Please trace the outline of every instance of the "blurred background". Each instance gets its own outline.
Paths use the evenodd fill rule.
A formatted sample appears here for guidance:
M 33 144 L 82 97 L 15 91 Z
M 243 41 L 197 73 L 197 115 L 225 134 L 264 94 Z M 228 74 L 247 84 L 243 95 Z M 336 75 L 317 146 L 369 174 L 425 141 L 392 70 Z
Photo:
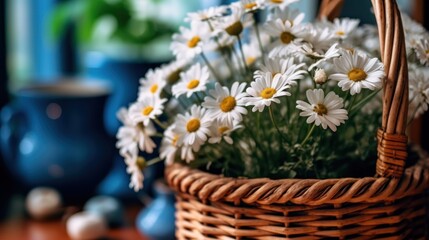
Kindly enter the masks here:
M 142 207 L 157 195 L 157 190 L 152 187 L 156 179 L 162 177 L 162 164 L 149 169 L 146 175 L 144 192 L 135 193 L 128 188 L 129 177 L 125 171 L 125 167 L 114 146 L 115 135 L 119 125 L 116 115 L 118 109 L 135 100 L 139 82 L 147 70 L 169 61 L 172 57 L 169 50 L 171 35 L 178 30 L 186 13 L 228 2 L 219 0 L 30 0 L 0 0 L 0 53 L 4 61 L 0 61 L 0 108 L 6 106 L 1 113 L 0 135 L 3 153 L 0 157 L 0 219 L 7 220 L 23 213 L 17 210 L 30 189 L 40 186 L 49 186 L 59 190 L 65 203 L 80 206 L 94 195 L 110 196 L 123 204 L 133 203 Z M 422 0 L 400 0 L 402 9 L 427 28 L 429 24 L 429 2 Z M 370 1 L 346 1 L 341 15 L 360 19 L 364 23 L 375 23 L 370 10 Z M 429 150 L 429 124 L 428 114 L 415 121 L 410 131 L 412 141 Z M 320 2 L 312 0 L 303 0 L 295 6 L 306 13 L 306 20 L 313 20 Z M 67 79 L 84 85 L 75 86 L 73 91 L 64 93 L 61 86 L 47 89 L 45 85 L 61 82 Z M 43 88 L 35 87 L 34 83 L 45 84 Z M 88 86 L 88 93 L 82 86 Z M 63 149 L 59 153 L 53 149 Z M 95 153 L 90 148 L 98 149 Z

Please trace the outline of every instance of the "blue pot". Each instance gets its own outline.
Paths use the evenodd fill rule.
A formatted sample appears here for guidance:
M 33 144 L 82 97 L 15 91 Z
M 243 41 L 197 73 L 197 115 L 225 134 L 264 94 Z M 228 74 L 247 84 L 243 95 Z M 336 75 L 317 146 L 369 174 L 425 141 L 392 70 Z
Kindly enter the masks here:
M 109 85 L 112 90 L 111 94 L 107 102 L 104 114 L 104 120 L 107 130 L 110 135 L 115 136 L 119 127 L 122 125 L 116 115 L 117 111 L 122 107 L 128 107 L 130 103 L 136 101 L 138 92 L 140 78 L 144 77 L 147 70 L 154 68 L 160 65 L 162 63 L 153 63 L 141 60 L 123 59 L 110 57 L 100 52 L 89 52 L 84 55 L 84 68 L 83 73 L 85 79 L 94 79 L 102 81 Z
M 163 183 L 158 180 L 155 184 L 155 199 L 145 208 L 141 210 L 136 219 L 136 227 L 142 235 L 150 239 L 157 240 L 167 240 L 174 239 L 175 233 L 175 200 L 174 193 Z
M 27 187 L 48 186 L 58 189 L 65 197 L 74 197 L 78 198 L 91 195 L 98 184 L 103 178 L 111 167 L 113 153 L 115 149 L 111 148 L 114 141 L 106 132 L 102 120 L 104 107 L 108 94 L 107 88 L 94 84 L 90 85 L 73 81 L 34 85 L 18 91 L 15 95 L 15 101 L 1 110 L 1 126 L 0 130 L 1 148 L 10 171 Z

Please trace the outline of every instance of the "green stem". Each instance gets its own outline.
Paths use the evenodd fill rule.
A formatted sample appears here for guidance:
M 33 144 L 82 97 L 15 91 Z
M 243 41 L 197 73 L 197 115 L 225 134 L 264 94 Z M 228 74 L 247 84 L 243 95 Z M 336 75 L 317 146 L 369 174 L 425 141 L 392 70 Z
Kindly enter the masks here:
M 349 113 L 351 109 L 355 101 L 356 101 L 357 95 L 354 95 L 354 97 L 353 95 L 349 105 L 347 109 L 347 110 Z
M 164 160 L 158 157 L 156 158 L 154 158 L 146 162 L 146 167 L 153 165 L 159 162 L 163 161 Z
M 353 112 L 361 108 L 362 107 L 372 99 L 381 89 L 380 89 L 376 91 L 375 91 L 360 101 L 355 105 L 351 107 L 350 112 Z
M 271 106 L 268 107 L 269 111 L 270 118 L 279 135 L 281 138 L 281 140 L 286 140 L 283 135 L 274 118 L 273 112 Z
M 155 137 L 163 138 L 165 136 L 161 133 L 158 133 L 158 132 L 152 136 Z
M 302 146 L 303 145 L 307 142 L 314 130 L 316 125 L 314 123 L 313 125 L 307 134 L 305 138 L 301 143 L 300 145 Z
M 212 66 L 203 52 L 200 53 L 202 54 L 200 54 L 203 60 L 212 73 L 213 75 L 219 83 L 223 84 L 220 77 L 218 76 L 216 72 Z
M 256 32 L 258 44 L 260 48 L 262 56 L 263 54 L 264 56 L 264 50 L 260 36 L 259 28 L 257 23 L 256 21 L 255 14 L 253 14 L 254 22 L 255 34 Z
M 237 64 L 241 74 L 244 76 L 246 75 L 246 73 L 243 66 L 242 66 L 241 62 L 242 62 L 239 57 L 234 47 L 231 47 L 231 50 L 233 59 L 236 59 Z M 243 72 L 244 70 L 244 74 Z
M 199 97 L 199 93 L 197 92 L 194 93 L 194 94 L 201 105 L 202 102 L 203 104 L 203 99 L 200 95 Z
M 165 130 L 165 128 L 166 130 L 168 126 L 161 122 L 156 118 L 154 118 L 153 121 L 160 127 Z
M 245 67 L 246 72 L 249 72 L 249 67 L 247 65 L 243 49 L 243 45 L 240 37 L 239 34 L 237 37 L 240 51 L 241 53 L 243 63 Z

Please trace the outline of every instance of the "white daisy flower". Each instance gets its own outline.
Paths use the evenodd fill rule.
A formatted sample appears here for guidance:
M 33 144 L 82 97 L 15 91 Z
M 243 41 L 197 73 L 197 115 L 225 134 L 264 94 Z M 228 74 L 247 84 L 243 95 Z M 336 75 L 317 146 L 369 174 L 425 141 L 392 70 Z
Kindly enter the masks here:
M 153 136 L 157 133 L 156 129 L 151 123 L 146 126 L 142 124 L 133 124 L 128 125 L 124 125 L 119 128 L 116 136 L 118 140 L 116 146 L 119 150 L 121 156 L 128 158 L 135 158 L 138 156 L 139 150 L 149 153 L 153 153 L 153 151 L 156 145 L 151 138 Z
M 287 8 L 275 8 L 273 9 L 274 11 L 270 14 L 269 14 L 267 22 L 268 21 L 275 21 L 276 19 L 280 19 L 284 22 L 288 21 L 290 22 L 292 26 L 301 24 L 305 17 L 305 14 L 301 12 L 297 9 Z
M 303 45 L 299 48 L 301 53 L 310 58 L 313 59 L 317 60 L 316 62 L 311 65 L 308 69 L 310 71 L 314 68 L 320 65 L 321 63 L 340 56 L 339 50 L 337 47 L 338 43 L 334 43 L 325 53 L 320 53 L 316 51 L 313 50 L 312 45 L 308 44 Z
M 180 79 L 180 73 L 186 68 L 187 62 L 182 60 L 175 60 L 161 67 L 160 70 L 164 79 L 169 85 L 173 85 L 179 81 Z
M 139 123 L 142 122 L 146 127 L 149 124 L 151 119 L 155 119 L 156 118 L 163 113 L 164 107 L 163 103 L 164 104 L 167 100 L 168 99 L 161 99 L 157 96 L 145 95 L 147 96 L 142 96 L 141 99 L 131 105 L 129 111 L 130 117 L 135 123 Z
M 188 145 L 195 149 L 202 145 L 207 139 L 207 135 L 210 133 L 209 128 L 211 124 L 210 118 L 205 109 L 196 105 L 193 105 L 190 110 L 191 111 L 184 114 L 186 115 L 179 114 L 175 122 L 175 127 L 173 131 L 179 134 L 180 137 L 178 141 L 179 145 Z
M 284 8 L 288 6 L 293 3 L 300 1 L 301 0 L 265 0 L 265 4 L 268 6 L 273 7 L 277 7 Z
M 235 5 L 241 7 L 244 11 L 249 12 L 251 12 L 259 10 L 264 8 L 265 7 L 264 0 L 242 0 L 235 2 L 231 3 L 231 5 Z
M 236 130 L 243 127 L 242 125 L 239 125 L 237 121 L 230 122 L 228 121 L 221 121 L 217 120 L 213 122 L 213 123 L 210 127 L 210 132 L 209 137 L 210 135 L 208 142 L 212 144 L 221 143 L 222 139 L 229 144 L 233 144 L 233 140 L 230 136 L 231 133 Z
M 119 150 L 120 155 L 125 158 L 136 159 L 139 152 L 139 147 L 138 149 L 140 131 L 139 128 L 131 118 L 130 118 L 128 110 L 125 108 L 121 108 L 117 113 L 117 118 L 124 124 L 118 130 L 116 137 L 117 139 L 116 146 Z
M 267 72 L 264 76 L 256 76 L 255 81 L 251 82 L 251 86 L 246 89 L 246 93 L 250 96 L 242 98 L 246 106 L 254 106 L 252 109 L 253 112 L 257 111 L 262 112 L 266 106 L 270 106 L 272 102 L 280 103 L 279 97 L 292 95 L 286 91 L 291 87 L 287 83 L 287 79 L 280 74 L 276 74 L 274 77 L 271 73 Z
M 198 152 L 200 150 L 200 146 L 192 145 L 194 146 L 186 145 L 186 144 L 181 147 L 181 155 L 180 155 L 182 160 L 184 160 L 188 163 L 196 159 L 195 158 L 194 152 Z
M 193 93 L 206 90 L 206 85 L 209 80 L 210 74 L 207 66 L 202 67 L 198 62 L 185 72 L 180 73 L 180 81 L 172 87 L 172 91 L 173 95 L 177 98 L 181 95 L 186 93 L 186 95 L 189 99 Z
M 419 59 L 421 64 L 425 64 L 429 63 L 429 40 L 427 39 L 423 39 L 417 44 L 415 49 L 417 58 Z
M 161 159 L 165 159 L 165 164 L 170 165 L 173 163 L 176 156 L 176 153 L 178 149 L 178 141 L 180 136 L 174 131 L 175 127 L 174 123 L 166 129 L 163 134 L 164 136 L 161 143 L 160 150 L 160 157 Z
M 335 35 L 333 33 L 329 28 L 325 27 L 314 27 L 310 25 L 307 25 L 303 30 L 303 39 L 307 42 L 311 44 L 313 52 L 318 52 L 316 53 L 324 52 L 332 46 L 336 41 Z
M 357 19 L 343 18 L 341 19 L 335 18 L 332 26 L 332 30 L 337 38 L 341 39 L 345 39 L 349 37 L 349 36 L 358 26 L 360 21 Z
M 138 137 L 140 132 L 136 126 L 121 126 L 118 130 L 116 137 L 117 139 L 116 146 L 119 150 L 119 152 L 122 157 L 129 158 L 135 158 L 137 157 L 139 152 L 138 145 Z
M 193 59 L 195 56 L 200 54 L 205 41 L 211 36 L 211 31 L 208 25 L 204 22 L 192 21 L 189 29 L 184 27 L 180 27 L 180 34 L 173 34 L 173 41 L 170 48 L 173 53 L 177 59 L 188 60 Z
M 231 92 L 227 87 L 223 87 L 218 83 L 215 84 L 215 88 L 209 91 L 210 96 L 206 96 L 202 105 L 203 107 L 207 108 L 208 114 L 214 118 L 224 122 L 242 121 L 242 115 L 248 114 L 245 108 L 242 98 L 247 95 L 244 91 L 246 83 L 234 82 L 231 88 Z
M 135 192 L 137 192 L 142 189 L 143 189 L 143 184 L 144 178 L 143 171 L 144 167 L 145 169 L 146 163 L 144 159 L 145 158 L 139 157 L 135 159 L 125 158 L 125 162 L 127 166 L 126 170 L 128 174 L 131 174 L 130 179 L 129 187 L 134 189 Z
M 279 56 L 283 56 L 289 54 L 294 48 L 296 44 L 302 40 L 301 35 L 302 37 L 301 27 L 297 27 L 296 25 L 292 26 L 291 22 L 288 21 L 284 22 L 280 19 L 276 19 L 275 21 L 267 22 L 265 25 L 265 29 L 268 34 L 273 37 L 278 39 L 272 43 L 273 48 L 270 53 L 270 57 Z
M 245 28 L 253 24 L 253 20 L 252 16 L 248 14 L 244 14 L 245 12 L 243 8 L 237 5 L 232 5 L 230 6 L 231 14 L 220 19 L 219 20 L 216 24 L 216 28 L 224 31 L 230 35 L 233 36 L 238 36 L 243 32 L 244 28 Z
M 202 21 L 207 21 L 214 18 L 219 17 L 225 14 L 226 14 L 227 10 L 228 10 L 226 6 L 217 6 L 215 7 L 210 7 L 206 9 L 200 10 L 201 11 L 187 13 L 187 17 L 183 20 L 185 20 L 185 22 Z
M 345 122 L 348 118 L 347 114 L 348 114 L 347 110 L 343 109 L 344 106 L 343 99 L 341 98 L 333 92 L 329 92 L 325 97 L 324 93 L 322 89 L 310 89 L 306 91 L 306 95 L 309 103 L 299 100 L 298 99 L 296 108 L 302 110 L 299 116 L 308 117 L 306 121 L 309 125 L 314 122 L 316 126 L 322 125 L 323 129 L 325 129 L 328 127 L 335 132 L 340 124 Z
M 409 112 L 414 114 L 412 118 L 416 117 L 422 114 L 428 110 L 429 98 L 429 74 L 428 70 L 423 70 L 421 67 L 416 69 L 412 69 L 409 73 L 409 94 L 410 104 L 409 102 L 411 108 Z
M 425 39 L 429 38 L 429 35 L 420 34 L 414 33 L 406 33 L 405 36 L 406 44 L 406 48 L 407 54 L 414 53 L 415 53 L 416 50 L 422 42 L 423 41 L 425 41 Z M 377 38 L 376 40 L 378 40 Z M 424 54 L 423 55 L 424 57 Z
M 266 73 L 271 73 L 273 77 L 277 74 L 284 74 L 287 70 L 288 69 L 294 65 L 294 59 L 292 58 L 287 58 L 285 59 L 276 57 L 274 58 L 268 58 L 268 57 L 264 59 L 264 64 L 259 64 L 258 68 L 260 68 L 254 72 L 254 78 L 259 77 L 264 77 Z
M 129 126 L 134 126 L 135 124 L 135 122 L 131 119 L 127 108 L 121 107 L 116 114 L 117 118 L 124 124 L 122 125 Z
M 159 97 L 161 93 L 167 82 L 165 80 L 163 74 L 163 72 L 159 69 L 153 70 L 151 69 L 146 73 L 145 78 L 140 78 L 140 84 L 138 96 L 138 101 L 142 100 L 145 96 L 150 95 L 151 95 Z
M 264 78 L 266 73 L 270 73 L 273 76 L 279 74 L 288 79 L 286 83 L 290 85 L 295 85 L 297 80 L 303 78 L 301 77 L 296 78 L 296 75 L 301 75 L 306 72 L 299 70 L 304 64 L 300 64 L 296 65 L 293 58 L 290 57 L 285 59 L 281 58 L 267 58 L 264 60 L 264 64 L 259 65 L 260 70 L 256 70 L 254 73 L 254 78 Z M 295 77 L 290 77 L 293 75 Z
M 342 56 L 333 60 L 337 73 L 330 75 L 328 79 L 339 81 L 338 86 L 342 88 L 343 91 L 347 91 L 350 90 L 351 95 L 358 94 L 360 93 L 362 88 L 366 88 L 371 90 L 375 90 L 381 88 L 383 79 L 385 76 L 384 67 L 382 63 L 376 58 L 371 59 L 367 56 L 354 51 L 354 52 L 347 50 L 342 52 Z

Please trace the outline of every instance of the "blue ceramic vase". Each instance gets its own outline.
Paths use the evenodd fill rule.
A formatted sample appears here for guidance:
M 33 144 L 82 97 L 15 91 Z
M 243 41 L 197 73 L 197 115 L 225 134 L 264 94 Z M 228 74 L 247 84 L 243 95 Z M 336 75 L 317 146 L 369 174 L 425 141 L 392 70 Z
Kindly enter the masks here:
M 136 226 L 140 233 L 144 236 L 150 239 L 155 240 L 173 240 L 175 235 L 175 200 L 174 193 L 162 182 L 158 180 L 155 184 L 154 189 L 155 193 L 155 197 L 153 201 L 146 207 L 141 210 L 136 219 Z
M 0 130 L 1 148 L 10 172 L 27 187 L 46 186 L 56 188 L 66 197 L 73 197 L 80 198 L 92 194 L 99 183 L 111 168 L 114 150 L 111 146 L 115 140 L 106 133 L 103 123 L 103 111 L 109 90 L 101 85 L 79 83 L 75 81 L 46 84 L 39 84 L 28 87 L 17 92 L 13 104 L 4 107 L 1 112 L 1 126 Z

